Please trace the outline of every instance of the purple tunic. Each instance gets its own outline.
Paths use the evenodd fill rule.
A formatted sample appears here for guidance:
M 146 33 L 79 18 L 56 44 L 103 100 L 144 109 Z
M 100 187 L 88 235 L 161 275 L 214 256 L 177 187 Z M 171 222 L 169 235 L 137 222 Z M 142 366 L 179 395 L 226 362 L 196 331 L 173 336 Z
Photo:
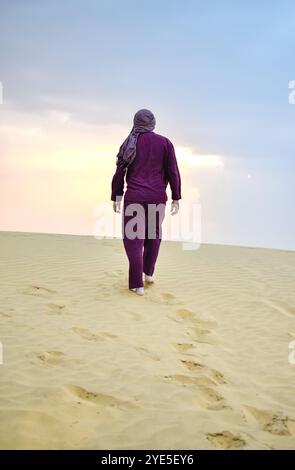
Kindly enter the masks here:
M 124 182 L 126 177 L 127 189 L 125 193 L 125 199 L 129 201 L 138 202 L 143 201 L 153 203 L 159 203 L 167 201 L 166 187 L 169 182 L 172 195 L 172 200 L 177 200 L 181 199 L 181 180 L 173 144 L 169 139 L 152 131 L 148 131 L 143 133 L 139 134 L 136 149 L 136 156 L 133 162 L 125 170 L 118 166 L 112 179 L 112 185 L 111 200 L 115 201 L 118 196 L 123 196 L 124 192 Z

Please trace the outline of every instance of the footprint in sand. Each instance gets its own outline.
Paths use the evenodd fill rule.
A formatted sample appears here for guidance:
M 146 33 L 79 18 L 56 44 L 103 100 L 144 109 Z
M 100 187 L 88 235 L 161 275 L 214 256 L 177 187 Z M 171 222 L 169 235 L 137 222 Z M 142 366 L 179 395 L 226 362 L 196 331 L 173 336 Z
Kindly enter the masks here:
M 210 368 L 196 361 L 180 360 L 189 371 L 194 373 L 194 376 L 187 376 L 182 374 L 166 376 L 164 377 L 177 382 L 183 386 L 198 386 L 195 392 L 197 402 L 211 410 L 218 410 L 228 408 L 222 395 L 213 388 L 220 384 L 225 384 L 226 382 L 223 376 L 219 371 Z
M 221 431 L 223 432 L 215 433 L 210 433 L 206 434 L 208 440 L 213 443 L 214 446 L 221 449 L 236 449 L 244 447 L 246 445 L 246 441 L 238 434 L 234 434 L 229 431 Z
M 162 299 L 164 303 L 173 304 L 173 303 L 177 303 L 177 300 L 174 295 L 170 293 L 165 293 L 165 292 L 160 294 L 161 298 Z
M 50 304 L 47 304 L 48 312 L 48 314 L 52 314 L 59 315 L 63 313 L 66 307 L 65 305 L 61 305 L 52 303 L 48 303 Z
M 172 343 L 172 344 L 179 352 L 184 353 L 194 348 L 194 345 L 191 343 Z
M 198 400 L 205 405 L 208 410 L 219 410 L 227 408 L 231 408 L 229 406 L 225 404 L 225 401 L 223 396 L 214 389 L 204 385 L 205 386 L 199 387 L 197 395 Z
M 103 332 L 99 334 L 92 333 L 92 332 L 84 328 L 78 327 L 71 327 L 72 331 L 79 335 L 81 338 L 90 341 L 102 341 L 108 339 L 112 339 L 117 338 L 115 337 L 117 336 L 107 332 Z
M 139 352 L 142 353 L 154 361 L 160 361 L 160 356 L 157 355 L 150 351 L 146 348 L 142 347 L 138 347 L 134 348 Z
M 227 383 L 222 373 L 218 371 L 215 369 L 210 368 L 202 364 L 195 361 L 187 360 L 181 360 L 181 363 L 189 370 L 195 372 L 195 371 L 199 372 L 201 371 L 205 373 L 211 377 L 215 384 L 225 384 Z
M 61 365 L 66 363 L 68 365 L 72 365 L 81 364 L 82 361 L 79 359 L 71 358 L 67 358 L 67 357 L 64 352 L 58 351 L 47 351 L 42 354 L 36 356 L 41 362 L 43 364 L 56 366 L 57 365 Z
M 193 327 L 187 330 L 187 335 L 193 340 L 199 343 L 214 344 L 215 344 L 217 340 L 216 337 L 212 331 L 210 330 L 197 327 Z
M 181 386 L 186 387 L 194 387 L 194 397 L 196 404 L 200 405 L 204 407 L 209 410 L 219 410 L 229 408 L 225 403 L 224 397 L 220 394 L 213 388 L 216 384 L 211 378 L 205 375 L 205 374 L 193 377 L 180 374 L 164 376 L 164 379 L 174 382 Z
M 138 406 L 130 401 L 126 401 L 118 399 L 110 395 L 104 394 L 102 393 L 89 391 L 79 386 L 70 384 L 64 386 L 64 390 L 77 401 L 81 401 L 85 404 L 94 405 L 105 408 L 105 407 L 128 408 L 135 408 Z
M 53 365 L 58 365 L 63 363 L 64 361 L 65 355 L 63 352 L 57 351 L 48 351 L 36 357 L 43 363 Z
M 198 342 L 203 343 L 212 344 L 215 342 L 216 338 L 213 331 L 209 328 L 216 326 L 217 322 L 209 320 L 204 320 L 197 317 L 195 313 L 185 308 L 176 310 L 173 315 L 169 316 L 170 319 L 177 322 L 187 322 L 191 327 L 187 332 L 191 339 Z
M 39 286 L 35 285 L 31 285 L 26 289 L 22 292 L 26 295 L 30 295 L 34 296 L 45 297 L 45 298 L 52 295 L 56 293 L 54 290 Z
M 204 375 L 204 376 L 193 377 L 185 375 L 179 374 L 176 374 L 172 375 L 164 376 L 165 379 L 171 381 L 177 382 L 180 385 L 185 387 L 188 386 L 198 386 L 202 385 L 209 386 L 215 385 L 214 381 Z
M 203 370 L 205 366 L 204 365 L 199 363 L 195 361 L 183 360 L 180 361 L 186 366 L 186 368 L 192 371 L 196 371 Z
M 0 311 L 0 317 L 10 318 L 13 317 L 14 309 L 12 308 L 10 308 L 4 311 Z
M 157 295 L 154 291 L 151 291 L 147 290 L 146 293 L 145 297 L 153 302 L 160 304 L 169 305 L 181 304 L 182 302 L 179 301 L 173 294 L 166 292 L 161 293 Z
M 199 319 L 194 312 L 191 311 L 187 309 L 179 309 L 175 311 L 174 315 L 169 317 L 171 319 L 178 322 L 185 321 L 187 321 L 194 324 L 199 326 L 200 327 L 208 328 L 216 326 L 217 324 L 215 321 Z
M 290 418 L 279 412 L 275 413 L 271 412 L 272 411 L 258 409 L 254 407 L 248 406 L 244 406 L 243 409 L 244 416 L 246 420 L 249 424 L 257 424 L 265 431 L 275 435 L 288 436 L 292 435 L 295 436 L 295 420 Z
M 227 383 L 222 373 L 216 370 L 212 369 L 211 370 L 212 376 L 215 381 L 220 384 L 225 384 Z

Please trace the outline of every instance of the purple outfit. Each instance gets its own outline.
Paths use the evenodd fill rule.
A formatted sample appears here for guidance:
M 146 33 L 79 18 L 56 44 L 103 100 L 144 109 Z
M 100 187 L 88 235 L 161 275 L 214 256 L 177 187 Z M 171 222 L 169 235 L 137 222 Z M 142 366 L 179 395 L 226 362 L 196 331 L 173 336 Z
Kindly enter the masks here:
M 167 198 L 166 189 L 169 182 L 171 190 L 172 200 L 181 200 L 181 180 L 173 144 L 169 139 L 152 131 L 146 131 L 138 135 L 136 146 L 136 157 L 126 169 L 118 164 L 112 180 L 111 201 L 120 200 L 124 194 L 124 183 L 126 178 L 127 187 L 124 198 L 122 226 L 123 232 L 123 242 L 129 261 L 129 288 L 143 287 L 143 281 L 142 276 L 143 272 L 149 276 L 153 275 L 161 241 L 161 227 L 165 214 L 165 209 Z M 126 236 L 125 228 L 128 222 L 134 216 L 125 214 L 126 208 L 131 204 L 137 203 L 141 204 L 142 210 L 137 216 L 136 228 L 142 232 L 140 236 L 132 239 Z M 152 218 L 148 216 L 148 208 L 149 204 L 157 204 L 158 211 L 155 220 L 155 236 L 149 237 L 148 230 L 152 223 Z
M 153 275 L 161 241 L 161 225 L 165 216 L 165 209 L 166 203 L 162 203 L 156 206 L 158 211 L 155 218 L 149 216 L 149 207 L 150 203 L 143 201 L 139 201 L 135 202 L 124 199 L 122 219 L 123 244 L 129 261 L 129 289 L 143 287 L 143 280 L 142 278 L 143 272 L 149 276 Z M 135 212 L 137 221 L 136 228 L 139 232 L 137 237 L 132 239 L 126 236 L 126 228 L 128 221 L 133 219 L 134 214 L 126 215 L 126 209 L 140 205 L 141 211 Z M 149 229 L 154 220 L 155 232 L 154 238 L 149 238 Z
M 153 202 L 167 202 L 166 188 L 169 181 L 171 189 L 173 201 L 181 199 L 181 181 L 173 144 L 169 139 L 152 131 L 147 131 L 138 136 L 136 151 L 136 157 L 126 170 L 118 165 L 112 181 L 112 189 L 111 200 L 115 201 L 117 196 L 123 196 L 124 192 L 124 178 L 126 173 L 127 189 L 125 195 L 126 200 Z

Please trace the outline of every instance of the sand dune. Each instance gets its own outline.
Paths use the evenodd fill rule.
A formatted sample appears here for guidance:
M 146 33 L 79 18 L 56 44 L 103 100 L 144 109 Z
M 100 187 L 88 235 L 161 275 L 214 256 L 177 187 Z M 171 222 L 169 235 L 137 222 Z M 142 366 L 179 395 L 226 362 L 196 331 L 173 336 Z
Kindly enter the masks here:
M 295 336 L 295 252 L 225 246 L 203 245 L 196 251 L 182 251 L 180 243 L 163 241 L 154 284 L 148 287 L 143 298 L 127 290 L 127 262 L 121 240 L 98 240 L 88 237 L 1 232 L 0 236 L 1 260 L 0 340 L 3 344 L 4 362 L 0 367 L 0 449 L 138 449 L 142 448 L 163 449 L 295 449 L 295 366 L 288 363 L 289 343 Z

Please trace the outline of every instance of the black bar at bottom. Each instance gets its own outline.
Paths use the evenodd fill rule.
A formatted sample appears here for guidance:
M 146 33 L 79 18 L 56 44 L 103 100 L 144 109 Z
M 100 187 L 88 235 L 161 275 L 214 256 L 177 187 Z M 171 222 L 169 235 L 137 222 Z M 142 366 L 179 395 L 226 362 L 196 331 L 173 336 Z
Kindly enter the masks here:
M 14 451 L 9 450 L 0 452 L 0 463 L 34 463 L 39 464 L 43 462 L 53 463 L 69 463 L 80 466 L 89 465 L 102 468 L 108 466 L 118 465 L 128 468 L 150 467 L 158 464 L 166 466 L 177 465 L 180 467 L 201 467 L 210 464 L 221 465 L 225 465 L 229 468 L 233 468 L 237 469 L 237 465 L 241 466 L 246 465 L 263 463 L 264 464 L 268 462 L 273 466 L 281 466 L 288 461 L 294 460 L 294 455 L 292 450 L 287 451 L 271 450 L 266 451 L 244 450 L 215 450 L 211 451 L 199 450 L 97 450 L 50 451 L 44 450 L 38 451 L 24 450 Z

